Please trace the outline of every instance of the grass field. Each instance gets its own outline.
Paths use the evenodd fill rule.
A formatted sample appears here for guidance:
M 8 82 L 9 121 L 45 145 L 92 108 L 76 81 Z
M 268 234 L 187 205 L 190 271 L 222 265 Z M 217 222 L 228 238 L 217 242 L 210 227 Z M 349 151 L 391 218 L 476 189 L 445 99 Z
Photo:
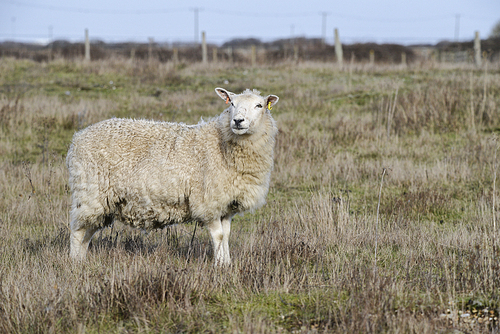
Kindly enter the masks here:
M 342 69 L 326 63 L 289 63 L 251 68 L 225 64 L 167 64 L 113 60 L 87 63 L 57 60 L 46 64 L 0 57 L 0 333 L 144 333 L 191 332 L 318 333 L 328 332 L 371 333 L 500 333 L 500 254 L 497 171 L 500 163 L 500 64 L 491 64 L 481 70 L 463 65 L 421 64 L 408 67 L 355 65 Z M 207 231 L 198 228 L 191 244 L 195 225 L 183 225 L 146 233 L 117 225 L 96 234 L 86 262 L 74 264 L 69 257 L 69 198 L 65 157 L 73 132 L 109 117 L 142 118 L 191 123 L 217 115 L 226 107 L 213 90 L 220 86 L 236 92 L 252 87 L 281 98 L 272 112 L 279 126 L 271 188 L 265 208 L 234 218 L 230 243 L 233 265 L 222 270 L 213 267 L 211 243 Z

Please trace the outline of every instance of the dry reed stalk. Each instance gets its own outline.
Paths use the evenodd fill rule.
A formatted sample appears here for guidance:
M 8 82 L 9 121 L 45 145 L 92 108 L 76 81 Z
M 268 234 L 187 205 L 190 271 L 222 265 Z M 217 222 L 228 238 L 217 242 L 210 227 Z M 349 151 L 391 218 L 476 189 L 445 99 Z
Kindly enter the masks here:
M 473 73 L 474 72 L 470 71 L 470 83 L 469 87 L 470 93 L 470 119 L 472 127 L 471 126 L 471 131 L 476 134 L 475 121 L 474 101 L 473 90 Z
M 381 198 L 384 177 L 388 168 L 383 167 L 383 172 L 381 178 L 380 188 L 379 192 L 377 210 L 376 218 L 375 231 L 375 248 L 374 273 L 374 277 L 376 277 L 377 271 L 377 262 L 378 242 L 378 233 L 379 217 Z
M 497 232 L 496 225 L 496 189 L 497 167 L 497 153 L 499 146 L 495 136 L 495 148 L 493 162 L 493 180 L 492 201 L 492 211 L 493 231 L 494 247 L 496 247 Z
M 481 105 L 481 110 L 480 114 L 482 118 L 483 115 L 485 110 L 486 101 L 487 97 L 487 86 L 488 72 L 487 68 L 488 63 L 485 59 L 484 64 L 484 69 L 483 92 L 483 97 Z
M 30 197 L 34 195 L 35 193 L 35 188 L 32 181 L 32 177 L 30 163 L 26 161 L 22 161 L 22 166 L 24 174 L 28 180 L 30 184 L 31 188 L 31 192 Z
M 348 87 L 348 88 L 349 93 L 352 89 L 352 74 L 354 65 L 354 61 L 355 57 L 354 53 L 352 51 L 351 56 L 349 68 L 349 72 Z
M 398 87 L 396 89 L 394 96 L 394 100 L 389 102 L 387 121 L 387 139 L 391 138 L 390 137 L 390 133 L 392 122 L 394 116 L 396 105 L 398 94 L 399 88 L 399 84 Z

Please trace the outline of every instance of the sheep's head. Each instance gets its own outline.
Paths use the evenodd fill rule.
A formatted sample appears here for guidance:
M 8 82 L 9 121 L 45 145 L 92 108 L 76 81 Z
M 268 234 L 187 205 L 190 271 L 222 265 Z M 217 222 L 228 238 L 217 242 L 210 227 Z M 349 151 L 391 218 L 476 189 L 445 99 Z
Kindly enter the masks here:
M 216 88 L 215 91 L 226 103 L 231 105 L 227 110 L 230 114 L 230 126 L 233 133 L 237 135 L 250 134 L 254 133 L 256 128 L 265 114 L 278 102 L 279 97 L 274 95 L 269 95 L 263 98 L 258 91 L 254 90 L 252 91 L 248 89 L 240 94 L 236 94 L 228 91 L 222 88 Z

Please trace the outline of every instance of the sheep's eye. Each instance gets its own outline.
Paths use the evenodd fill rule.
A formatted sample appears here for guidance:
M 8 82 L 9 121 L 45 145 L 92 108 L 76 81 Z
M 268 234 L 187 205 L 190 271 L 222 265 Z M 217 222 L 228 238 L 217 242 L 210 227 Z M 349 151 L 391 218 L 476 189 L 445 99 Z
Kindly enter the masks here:
M 262 108 L 262 106 L 263 105 L 259 104 L 255 106 L 258 108 Z

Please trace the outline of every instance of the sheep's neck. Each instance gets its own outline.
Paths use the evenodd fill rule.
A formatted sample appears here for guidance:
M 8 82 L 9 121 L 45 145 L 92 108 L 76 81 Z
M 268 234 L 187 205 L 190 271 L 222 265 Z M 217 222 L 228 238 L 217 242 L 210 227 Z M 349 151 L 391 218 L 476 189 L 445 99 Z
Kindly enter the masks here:
M 221 139 L 221 148 L 226 161 L 229 168 L 234 170 L 241 175 L 252 175 L 258 178 L 271 172 L 273 166 L 275 139 L 277 130 L 272 119 L 266 119 L 266 131 L 262 133 L 249 135 L 235 136 L 228 127 L 223 126 L 219 128 Z
M 229 165 L 235 169 L 239 174 L 250 174 L 258 176 L 263 173 L 267 173 L 271 171 L 273 165 L 274 145 L 274 138 L 263 138 L 259 141 L 267 142 L 272 139 L 273 143 L 264 145 L 253 142 L 250 143 L 241 141 L 228 143 L 228 152 L 227 156 Z

